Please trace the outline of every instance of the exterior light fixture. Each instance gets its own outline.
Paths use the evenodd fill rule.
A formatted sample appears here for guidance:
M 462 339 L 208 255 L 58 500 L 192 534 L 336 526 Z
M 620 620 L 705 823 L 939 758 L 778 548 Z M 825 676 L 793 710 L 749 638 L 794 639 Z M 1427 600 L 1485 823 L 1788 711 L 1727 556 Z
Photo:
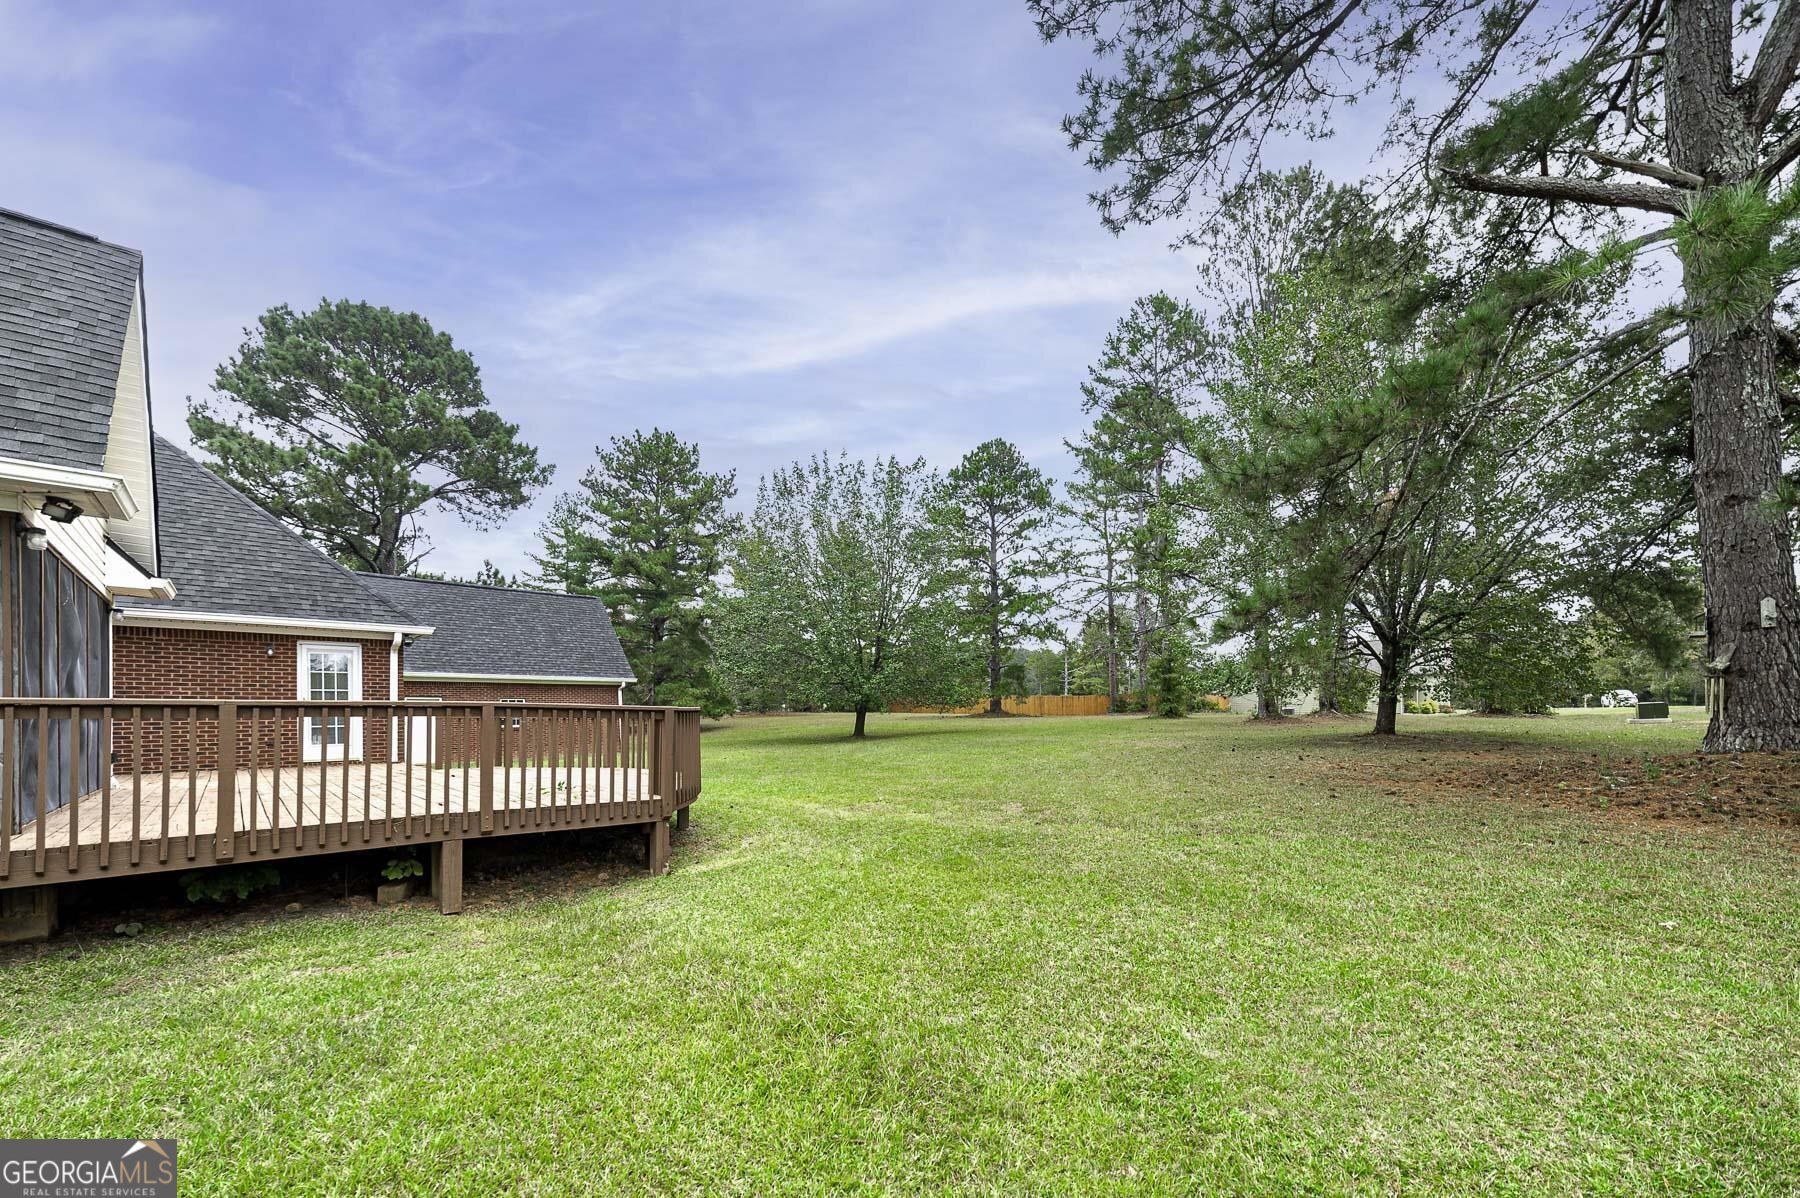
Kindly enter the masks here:
M 65 524 L 71 523 L 83 514 L 83 509 L 73 501 L 60 496 L 50 495 L 43 500 L 39 509 L 44 516 L 55 522 Z
M 35 552 L 42 552 L 47 548 L 48 540 L 48 534 L 46 530 L 40 528 L 26 527 L 20 530 L 20 536 L 24 546 L 28 550 Z
M 267 657 L 271 657 L 275 656 L 275 647 L 273 643 L 267 643 L 265 646 L 265 653 Z

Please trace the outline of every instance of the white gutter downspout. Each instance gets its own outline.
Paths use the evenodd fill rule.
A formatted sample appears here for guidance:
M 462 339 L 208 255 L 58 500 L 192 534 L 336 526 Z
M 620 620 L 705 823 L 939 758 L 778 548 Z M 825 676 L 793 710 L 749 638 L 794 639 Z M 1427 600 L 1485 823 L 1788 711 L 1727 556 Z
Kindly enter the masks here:
M 390 653 L 390 702 L 398 703 L 400 696 L 400 680 L 401 656 L 404 634 L 397 631 L 392 634 Z M 399 716 L 390 717 L 390 761 L 400 761 Z

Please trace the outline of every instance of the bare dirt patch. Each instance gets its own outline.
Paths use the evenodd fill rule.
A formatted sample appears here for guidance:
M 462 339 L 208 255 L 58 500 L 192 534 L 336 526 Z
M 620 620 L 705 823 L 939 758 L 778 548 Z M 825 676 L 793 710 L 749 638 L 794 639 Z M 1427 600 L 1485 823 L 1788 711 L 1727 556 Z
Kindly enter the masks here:
M 1635 822 L 1734 825 L 1800 829 L 1800 754 L 1662 754 L 1574 753 L 1508 744 L 1381 744 L 1372 738 L 1305 754 L 1295 767 L 1314 778 L 1338 785 L 1363 786 L 1416 800 L 1478 794 L 1519 803 L 1577 809 Z

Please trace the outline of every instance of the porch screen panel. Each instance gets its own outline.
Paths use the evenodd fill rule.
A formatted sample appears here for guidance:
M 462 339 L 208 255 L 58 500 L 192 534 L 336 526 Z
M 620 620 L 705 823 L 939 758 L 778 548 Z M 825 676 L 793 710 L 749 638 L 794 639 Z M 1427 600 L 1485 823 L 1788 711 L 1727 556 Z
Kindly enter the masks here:
M 1 530 L 0 549 L 7 557 L 5 574 L 8 584 L 0 598 L 13 660 L 5 664 L 5 688 L 15 697 L 57 699 L 106 698 L 110 693 L 110 604 L 51 550 L 28 551 L 17 535 L 16 518 L 9 518 Z M 43 813 L 67 804 L 76 745 L 80 744 L 80 788 L 84 793 L 99 787 L 109 748 L 101 743 L 100 719 L 52 718 L 48 731 L 48 796 L 39 796 L 38 720 L 24 710 L 18 724 L 14 832 Z

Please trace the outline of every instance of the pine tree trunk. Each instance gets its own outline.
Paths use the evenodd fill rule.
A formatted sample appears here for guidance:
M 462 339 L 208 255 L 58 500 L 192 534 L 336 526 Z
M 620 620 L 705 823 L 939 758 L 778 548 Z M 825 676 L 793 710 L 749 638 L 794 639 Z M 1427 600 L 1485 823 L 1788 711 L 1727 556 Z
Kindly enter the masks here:
M 1108 710 L 1116 713 L 1119 709 L 1119 662 L 1118 639 L 1119 625 L 1116 598 L 1109 595 L 1107 618 L 1107 665 Z
M 1280 717 L 1280 695 L 1276 694 L 1273 672 L 1269 662 L 1270 653 L 1265 632 L 1259 627 L 1252 637 L 1252 651 L 1256 699 L 1256 719 L 1271 719 Z
M 1711 752 L 1800 748 L 1800 598 L 1795 584 L 1791 529 L 1784 510 L 1773 502 L 1782 467 L 1780 408 L 1774 380 L 1773 312 L 1766 307 L 1750 316 L 1697 317 L 1691 325 L 1690 348 L 1694 474 L 1709 662 L 1722 663 L 1723 702 L 1715 709 L 1702 747 Z M 1669 5 L 1666 32 L 1666 96 L 1670 162 L 1717 185 L 1743 180 L 1754 170 L 1759 138 L 1733 74 L 1733 5 L 1725 0 L 1689 0 Z M 1684 286 L 1691 303 L 1720 288 L 1719 266 L 1684 260 Z
M 1333 618 L 1328 655 L 1321 672 L 1318 690 L 1318 710 L 1322 713 L 1341 714 L 1340 687 L 1340 675 L 1347 650 L 1344 619 L 1341 607 Z
M 1380 658 L 1378 664 L 1379 671 L 1377 711 L 1374 733 L 1378 735 L 1394 735 L 1397 731 L 1397 717 L 1400 709 L 1403 672 L 1397 645 L 1385 639 L 1378 642 Z
M 1139 588 L 1135 596 L 1135 679 L 1138 691 L 1147 693 L 1148 688 L 1149 646 L 1149 612 L 1150 598 L 1147 592 Z
M 866 719 L 868 711 L 866 704 L 858 704 L 854 713 L 854 722 L 852 738 L 864 738 L 866 729 Z
M 1791 535 L 1784 512 L 1773 502 L 1781 465 L 1779 406 L 1773 380 L 1771 315 L 1765 312 L 1752 326 L 1722 333 L 1694 329 L 1692 368 L 1695 481 L 1709 662 L 1725 659 L 1723 704 L 1714 712 L 1702 747 L 1713 752 L 1800 748 L 1800 602 L 1796 601 Z

